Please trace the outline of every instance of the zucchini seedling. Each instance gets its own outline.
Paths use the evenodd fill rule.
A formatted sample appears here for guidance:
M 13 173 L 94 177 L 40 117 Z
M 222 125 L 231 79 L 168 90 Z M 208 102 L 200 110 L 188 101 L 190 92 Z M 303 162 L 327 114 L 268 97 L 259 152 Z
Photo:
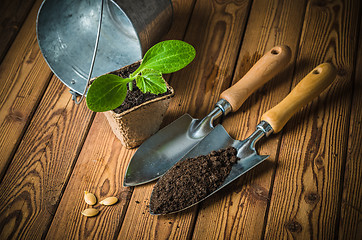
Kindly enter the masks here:
M 112 110 L 120 106 L 126 98 L 127 92 L 127 83 L 132 92 L 133 81 L 136 80 L 136 86 L 144 93 L 161 94 L 167 92 L 167 87 L 162 75 L 175 72 L 187 66 L 195 57 L 195 49 L 188 43 L 178 40 L 167 40 L 159 43 L 150 48 L 146 53 L 139 67 L 127 78 L 123 78 L 116 75 L 110 74 L 103 75 L 95 79 L 89 88 L 86 99 L 88 108 L 96 112 L 102 112 Z

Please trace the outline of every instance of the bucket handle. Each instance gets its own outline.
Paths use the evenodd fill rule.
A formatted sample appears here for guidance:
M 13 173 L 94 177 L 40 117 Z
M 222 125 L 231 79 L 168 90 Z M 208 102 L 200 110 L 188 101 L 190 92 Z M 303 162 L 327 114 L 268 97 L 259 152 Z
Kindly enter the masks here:
M 93 54 L 91 64 L 87 81 L 87 83 L 83 92 L 83 93 L 80 97 L 79 102 L 76 97 L 80 95 L 73 91 L 72 90 L 70 91 L 73 96 L 72 97 L 73 101 L 78 105 L 82 102 L 87 91 L 89 86 L 89 84 L 93 70 L 96 57 L 97 53 L 99 40 L 101 31 L 101 27 L 103 14 L 103 10 L 104 2 L 106 0 L 101 0 L 101 4 L 100 15 L 98 25 L 97 35 L 95 45 Z

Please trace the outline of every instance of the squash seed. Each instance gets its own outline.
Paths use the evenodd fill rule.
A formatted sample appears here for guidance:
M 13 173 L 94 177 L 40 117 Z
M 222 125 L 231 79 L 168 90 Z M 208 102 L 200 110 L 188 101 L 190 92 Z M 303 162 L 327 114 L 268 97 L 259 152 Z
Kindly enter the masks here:
M 92 208 L 88 208 L 84 210 L 83 209 L 82 213 L 84 216 L 89 217 L 93 217 L 97 215 L 98 215 L 99 211 L 98 209 Z
M 84 199 L 87 204 L 92 205 L 96 204 L 97 200 L 94 194 L 86 191 L 84 193 Z
M 100 204 L 103 205 L 109 206 L 114 204 L 118 202 L 118 198 L 116 197 L 109 197 L 107 198 L 103 199 L 105 200 L 100 201 Z

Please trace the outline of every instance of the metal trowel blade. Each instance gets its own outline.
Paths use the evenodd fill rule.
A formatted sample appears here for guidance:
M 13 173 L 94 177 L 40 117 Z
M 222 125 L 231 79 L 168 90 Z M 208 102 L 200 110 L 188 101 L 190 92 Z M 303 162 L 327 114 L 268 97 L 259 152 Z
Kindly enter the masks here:
M 192 204 L 186 207 L 173 212 L 167 213 L 168 214 L 176 212 L 182 211 L 195 205 L 204 200 L 230 183 L 238 178 L 242 175 L 256 166 L 262 162 L 270 156 L 266 155 L 258 155 L 255 149 L 255 139 L 251 136 L 243 141 L 235 140 L 229 135 L 222 125 L 217 125 L 212 132 L 208 135 L 193 148 L 190 152 L 185 155 L 181 161 L 188 158 L 193 158 L 202 155 L 207 155 L 212 151 L 226 148 L 230 146 L 234 147 L 238 150 L 237 155 L 240 159 L 233 166 L 230 173 L 223 183 L 214 191 L 209 194 L 199 201 Z M 152 211 L 151 214 L 155 214 Z M 152 194 L 151 197 L 152 200 Z
M 128 166 L 124 180 L 124 186 L 134 186 L 152 181 L 161 176 L 177 162 L 199 142 L 210 132 L 214 129 L 211 124 L 203 124 L 203 131 L 197 131 L 198 135 L 195 135 L 194 127 L 200 125 L 201 120 L 195 119 L 189 115 L 185 114 L 170 124 L 159 131 L 143 143 L 133 156 Z

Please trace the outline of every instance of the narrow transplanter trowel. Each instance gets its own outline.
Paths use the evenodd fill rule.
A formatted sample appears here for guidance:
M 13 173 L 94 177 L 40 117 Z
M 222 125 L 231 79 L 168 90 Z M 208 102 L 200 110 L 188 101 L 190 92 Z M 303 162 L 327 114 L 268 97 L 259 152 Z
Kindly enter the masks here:
M 237 111 L 243 103 L 253 92 L 275 76 L 288 65 L 291 57 L 291 51 L 289 47 L 283 45 L 274 47 L 263 56 L 238 82 L 221 94 L 221 100 L 218 101 L 214 110 L 201 120 L 192 118 L 189 114 L 185 114 L 164 128 L 159 131 L 142 144 L 131 159 L 126 172 L 124 182 L 124 186 L 134 186 L 152 181 L 160 177 L 168 170 L 214 129 L 213 122 L 220 117 L 227 114 L 232 111 Z
M 232 139 L 221 125 L 216 126 L 214 130 L 194 147 L 181 161 L 189 158 L 193 158 L 202 155 L 206 155 L 213 151 L 226 148 L 231 146 L 237 149 L 237 157 L 240 158 L 232 167 L 231 171 L 223 183 L 215 191 L 208 193 L 200 201 L 192 203 L 188 206 L 180 209 L 176 209 L 171 213 L 180 211 L 190 207 L 202 201 L 239 177 L 262 162 L 270 156 L 258 155 L 255 148 L 255 144 L 263 137 L 267 137 L 272 133 L 278 133 L 292 116 L 296 112 L 316 97 L 325 89 L 329 86 L 336 76 L 336 70 L 330 63 L 322 63 L 314 69 L 304 78 L 296 86 L 279 104 L 262 115 L 261 121 L 257 126 L 255 131 L 246 139 L 241 141 Z M 170 184 L 168 186 L 170 189 L 176 187 Z M 150 201 L 153 202 L 153 193 Z M 151 208 L 150 212 L 155 215 Z M 169 201 L 173 201 L 171 198 Z M 158 180 L 162 181 L 163 179 Z

